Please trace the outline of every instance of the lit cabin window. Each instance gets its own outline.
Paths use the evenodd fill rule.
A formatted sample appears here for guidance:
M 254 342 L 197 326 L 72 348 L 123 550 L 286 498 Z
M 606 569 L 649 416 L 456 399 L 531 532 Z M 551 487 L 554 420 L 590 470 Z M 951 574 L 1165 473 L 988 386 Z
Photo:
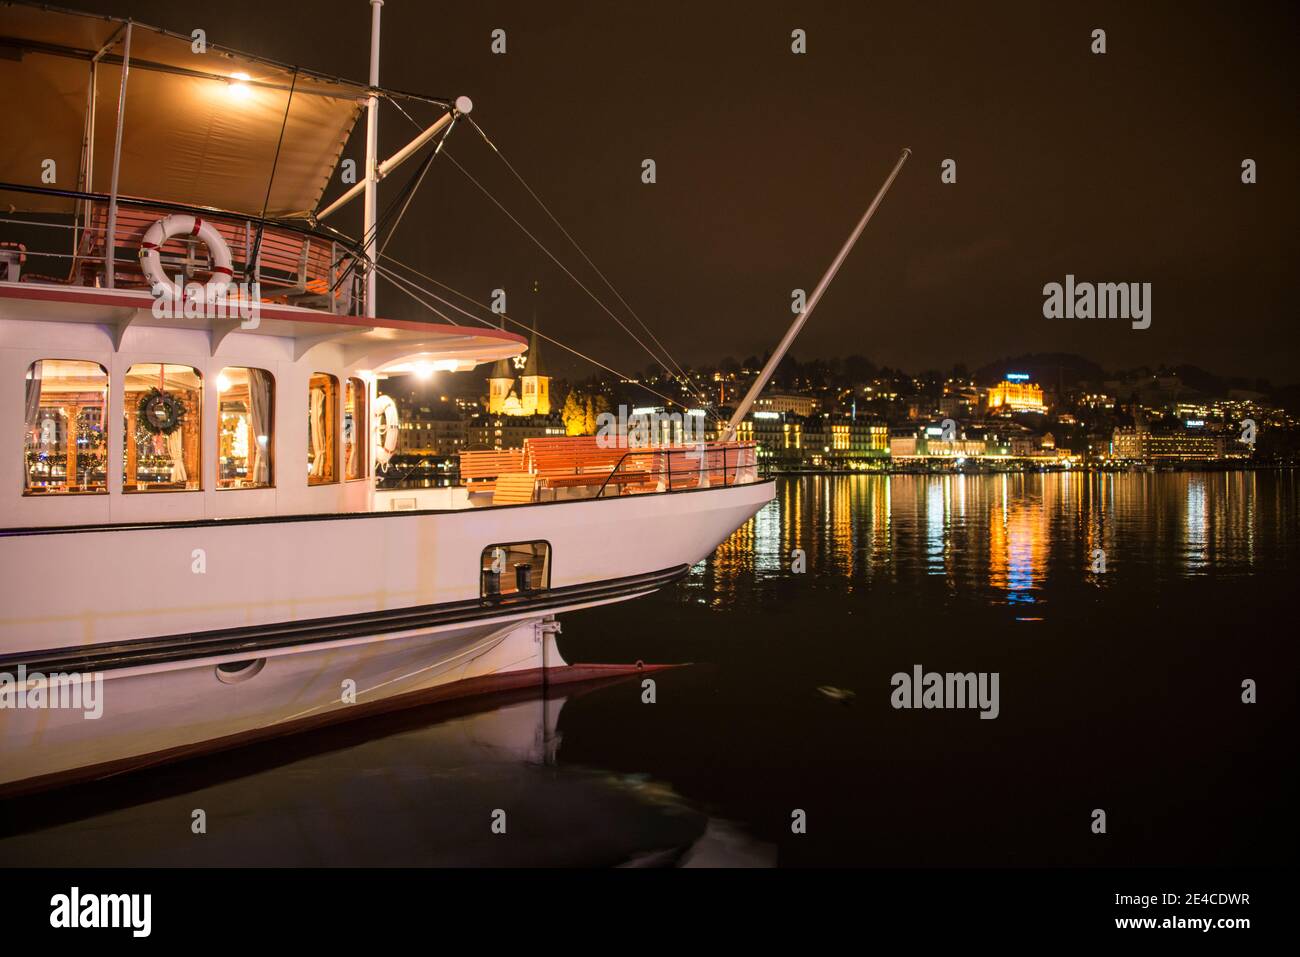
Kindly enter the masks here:
M 550 577 L 550 544 L 542 541 L 492 545 L 484 549 L 481 555 L 481 590 L 483 599 L 494 600 L 504 595 L 526 594 L 543 590 L 549 587 Z
M 147 492 L 197 490 L 201 488 L 200 460 L 202 404 L 201 374 L 192 367 L 176 364 L 144 363 L 132 365 L 127 371 L 124 383 L 124 441 L 123 492 Z
M 31 495 L 51 493 L 105 493 L 107 444 L 104 427 L 108 379 L 107 371 L 97 363 L 87 361 L 47 359 L 34 362 L 28 369 L 25 385 L 24 493 Z
M 309 387 L 308 426 L 308 485 L 333 484 L 337 479 L 338 431 L 338 380 L 331 375 L 316 373 L 311 376 Z
M 215 380 L 219 395 L 218 430 L 218 468 L 217 485 L 218 489 L 262 488 L 272 486 L 274 481 L 273 462 L 274 382 L 270 373 L 260 369 L 227 366 Z
M 350 480 L 364 478 L 367 472 L 367 401 L 368 390 L 363 380 L 354 377 L 347 379 L 345 391 L 344 414 L 344 450 L 345 478 Z

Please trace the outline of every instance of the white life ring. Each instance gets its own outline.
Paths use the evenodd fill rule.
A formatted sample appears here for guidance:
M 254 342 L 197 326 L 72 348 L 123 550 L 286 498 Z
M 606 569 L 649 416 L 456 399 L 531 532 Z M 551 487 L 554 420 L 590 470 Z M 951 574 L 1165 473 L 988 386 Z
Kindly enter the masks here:
M 398 445 L 400 427 L 397 406 L 393 399 L 387 395 L 378 395 L 373 406 L 373 418 L 374 454 L 376 462 L 380 465 L 386 465 L 390 460 Z
M 198 237 L 207 245 L 212 261 L 212 276 L 203 291 L 208 302 L 221 290 L 231 283 L 233 278 L 232 259 L 229 248 L 220 233 L 214 226 L 198 217 L 181 214 L 171 214 L 157 221 L 145 232 L 139 252 L 140 267 L 153 288 L 162 287 L 164 295 L 169 292 L 174 297 L 182 296 L 183 292 L 165 273 L 161 265 L 160 250 L 163 244 L 174 237 L 187 234 Z

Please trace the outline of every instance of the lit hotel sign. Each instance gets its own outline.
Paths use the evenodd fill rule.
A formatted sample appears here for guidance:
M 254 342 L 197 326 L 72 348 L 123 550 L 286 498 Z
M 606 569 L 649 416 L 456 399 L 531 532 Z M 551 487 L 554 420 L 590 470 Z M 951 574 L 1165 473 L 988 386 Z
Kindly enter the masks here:
M 1008 381 L 1021 382 L 1028 381 L 1030 377 L 1027 373 L 1014 372 L 1006 373 L 1006 380 Z
M 1186 427 L 1193 428 L 1203 427 L 1205 424 L 1204 420 L 1196 419 L 1190 419 L 1185 422 Z

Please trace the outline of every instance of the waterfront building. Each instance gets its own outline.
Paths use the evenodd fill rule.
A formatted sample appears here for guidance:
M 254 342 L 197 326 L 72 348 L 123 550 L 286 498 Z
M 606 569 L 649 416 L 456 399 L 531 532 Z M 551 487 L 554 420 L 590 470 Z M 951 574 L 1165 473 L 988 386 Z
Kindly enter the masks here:
M 402 408 L 399 402 L 399 435 L 396 456 L 420 456 L 447 457 L 455 455 L 466 447 L 467 433 L 466 422 L 450 404 Z
M 802 394 L 785 392 L 762 393 L 755 402 L 755 409 L 759 411 L 790 414 L 803 417 L 809 417 L 819 410 L 820 402 L 816 397 Z
M 558 415 L 540 415 L 526 416 L 505 414 L 501 415 L 475 415 L 465 422 L 466 440 L 466 449 L 492 449 L 521 448 L 525 439 L 566 435 L 565 427 Z
M 1048 407 L 1044 400 L 1042 388 L 1037 384 L 1030 381 L 1027 373 L 1009 372 L 1001 383 L 989 389 L 986 404 L 988 412 L 995 415 L 1008 415 L 1022 412 L 1045 413 Z
M 1209 461 L 1234 457 L 1249 457 L 1249 448 L 1233 441 L 1236 435 L 1227 431 L 1207 428 L 1202 424 L 1169 429 L 1155 430 L 1143 425 L 1115 428 L 1111 444 L 1111 458 L 1139 462 L 1172 462 Z

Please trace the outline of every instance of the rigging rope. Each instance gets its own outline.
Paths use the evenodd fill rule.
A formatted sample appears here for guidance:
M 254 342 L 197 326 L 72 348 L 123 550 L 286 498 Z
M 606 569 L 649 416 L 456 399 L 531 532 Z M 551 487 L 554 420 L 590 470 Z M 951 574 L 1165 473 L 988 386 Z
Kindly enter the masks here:
M 701 403 L 702 408 L 716 422 L 722 421 L 708 406 L 708 398 L 696 388 L 680 365 L 639 316 L 474 120 L 470 117 L 471 124 L 605 284 L 663 352 L 676 372 L 679 385 Z M 403 201 L 402 208 L 382 247 L 377 250 L 377 259 L 385 259 L 489 312 L 490 307 L 385 253 L 387 245 L 433 160 L 444 148 L 447 136 L 456 122 L 454 117 L 452 123 L 443 133 L 435 149 L 374 225 L 376 234 L 391 215 L 398 201 Z M 653 351 L 498 200 L 447 151 L 447 159 L 486 196 L 657 363 L 661 363 L 661 357 Z M 412 292 L 409 286 L 474 320 L 491 328 L 497 328 L 494 323 L 468 311 L 388 269 L 376 261 L 370 265 L 392 284 L 445 321 L 452 322 L 444 313 Z M 688 406 L 561 342 L 526 326 L 502 313 L 501 318 L 578 357 L 627 381 L 634 381 L 649 393 L 683 409 Z M 424 129 L 393 97 L 385 96 L 416 129 Z M 356 262 L 355 258 L 338 282 L 343 280 Z M 362 242 L 363 250 L 371 235 L 368 231 Z
M 494 330 L 498 328 L 492 321 L 476 315 L 399 274 L 395 271 L 379 264 L 378 269 L 380 276 L 387 279 L 413 299 L 447 322 L 454 324 L 448 316 L 410 290 L 414 289 L 471 319 Z M 532 331 L 540 338 L 625 380 L 631 381 L 631 377 L 624 373 L 551 337 L 536 331 L 503 313 L 500 317 L 526 331 Z M 427 280 L 445 288 L 484 310 L 490 311 L 490 307 L 475 300 L 471 297 L 435 280 L 413 267 L 385 254 L 383 258 Z M 687 411 L 690 407 L 641 383 L 643 389 L 668 403 L 678 406 Z
M 539 240 L 476 179 L 458 162 L 449 150 L 446 155 L 449 161 L 504 213 L 529 238 L 586 293 L 593 301 L 637 342 L 657 364 L 662 360 L 614 313 Z
M 468 116 L 470 124 L 555 225 L 579 254 L 664 354 L 680 381 L 686 384 L 688 388 L 694 389 L 689 376 L 668 349 L 642 319 L 603 272 L 595 263 L 501 151 L 472 116 Z M 703 395 L 697 392 L 697 398 L 706 399 Z

